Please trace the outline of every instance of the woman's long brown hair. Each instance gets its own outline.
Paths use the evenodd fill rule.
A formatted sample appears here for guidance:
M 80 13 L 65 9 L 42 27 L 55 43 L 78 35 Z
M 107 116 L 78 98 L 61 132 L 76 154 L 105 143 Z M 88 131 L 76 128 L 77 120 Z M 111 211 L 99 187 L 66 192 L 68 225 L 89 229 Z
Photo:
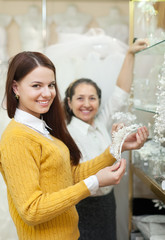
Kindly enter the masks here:
M 7 110 L 9 118 L 13 118 L 15 114 L 16 109 L 18 105 L 18 100 L 16 98 L 12 88 L 14 80 L 18 82 L 22 80 L 29 73 L 39 66 L 47 67 L 53 71 L 56 79 L 56 71 L 54 65 L 48 57 L 41 53 L 37 52 L 21 52 L 16 55 L 10 60 L 9 65 L 7 76 L 6 86 L 6 90 L 5 94 L 6 98 Z M 52 130 L 49 130 L 50 134 L 64 142 L 69 149 L 71 158 L 71 163 L 76 166 L 79 162 L 81 155 L 80 151 L 68 131 L 66 126 L 64 114 L 58 90 L 57 83 L 55 83 L 56 96 L 48 112 L 43 115 L 43 119 L 46 123 Z

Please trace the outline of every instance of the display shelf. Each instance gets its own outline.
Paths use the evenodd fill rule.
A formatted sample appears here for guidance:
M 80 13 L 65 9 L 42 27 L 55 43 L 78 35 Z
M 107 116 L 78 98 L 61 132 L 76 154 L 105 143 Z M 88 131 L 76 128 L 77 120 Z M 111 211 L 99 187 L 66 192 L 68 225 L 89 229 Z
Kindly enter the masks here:
M 135 110 L 147 112 L 155 114 L 156 112 L 156 108 L 153 109 L 149 108 L 138 107 L 134 106 L 134 108 Z
M 156 42 L 155 44 L 150 45 L 146 48 L 142 50 L 137 52 L 136 54 L 139 54 L 146 55 L 146 51 L 147 53 L 147 55 L 154 55 L 152 54 L 160 55 L 164 55 L 165 49 L 165 40 L 161 40 L 163 41 Z
M 137 167 L 133 164 L 131 164 L 131 169 L 133 174 L 134 174 L 139 178 L 149 187 L 151 191 L 155 193 L 158 197 L 160 199 L 165 203 L 165 192 L 161 187 L 161 186 L 160 182 L 159 182 L 155 180 L 151 177 L 149 176 L 139 168 Z
M 158 105 L 157 96 L 157 88 L 159 84 L 158 77 L 164 60 L 165 50 L 165 39 L 152 45 L 140 51 L 135 54 L 134 77 L 134 84 L 133 109 L 136 110 L 136 116 L 140 115 L 138 121 L 144 123 L 147 127 L 146 123 L 148 122 L 152 131 L 150 135 L 150 141 L 154 136 L 154 117 L 157 111 L 157 103 Z M 138 177 L 142 179 L 148 185 L 152 191 L 160 197 L 165 199 L 165 192 L 161 188 L 161 184 L 159 181 L 161 178 L 161 173 L 156 181 L 154 176 L 147 174 L 149 173 L 139 166 L 138 165 L 138 169 L 135 165 L 132 165 L 133 174 L 135 173 Z M 153 142 L 154 145 L 149 146 L 149 148 L 154 148 L 150 149 L 144 150 L 142 156 L 143 154 L 148 161 L 151 160 L 149 155 L 155 154 L 153 151 L 154 149 L 157 154 L 160 154 L 158 150 L 155 146 L 158 146 Z M 133 159 L 134 162 L 134 156 Z
M 133 104 L 136 109 L 149 112 L 154 113 L 156 112 L 157 100 L 156 91 L 157 93 L 158 77 L 161 66 L 163 62 L 165 51 L 165 40 L 158 42 L 140 51 L 135 54 L 134 78 Z
M 129 232 L 131 237 L 132 224 L 133 206 L 132 208 L 133 201 L 132 201 L 135 196 L 144 197 L 144 192 L 143 185 L 142 188 L 142 193 L 140 193 L 140 186 L 138 186 L 138 180 L 139 178 L 146 188 L 147 195 L 149 199 L 152 194 L 156 195 L 159 200 L 165 203 L 165 193 L 162 183 L 165 179 L 163 168 L 165 160 L 164 147 L 164 142 L 161 146 L 161 151 L 153 140 L 155 133 L 155 115 L 157 114 L 159 102 L 158 99 L 158 88 L 160 85 L 159 77 L 162 71 L 162 66 L 165 58 L 165 27 L 164 14 L 165 4 L 164 0 L 147 1 L 139 0 L 130 0 L 130 32 L 129 39 L 131 45 L 134 38 L 147 38 L 149 43 L 148 47 L 136 53 L 135 58 L 133 77 L 133 103 L 132 109 L 137 118 L 137 122 L 143 123 L 144 125 L 148 127 L 149 133 L 148 141 L 144 144 L 144 148 L 140 149 L 140 156 L 133 151 L 130 158 L 129 191 Z M 137 188 L 135 187 L 137 183 Z

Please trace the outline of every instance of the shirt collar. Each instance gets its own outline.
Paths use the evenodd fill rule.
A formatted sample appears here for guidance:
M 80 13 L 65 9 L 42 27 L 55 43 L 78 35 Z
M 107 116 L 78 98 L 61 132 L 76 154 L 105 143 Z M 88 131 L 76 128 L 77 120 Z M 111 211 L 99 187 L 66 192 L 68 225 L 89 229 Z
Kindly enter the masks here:
M 91 131 L 95 130 L 96 128 L 94 124 L 93 126 L 81 120 L 80 119 L 73 116 L 71 121 L 70 124 L 70 125 L 74 124 L 72 125 L 80 130 L 78 131 L 80 131 L 85 135 L 87 135 L 88 132 Z
M 46 127 L 50 129 L 47 125 L 43 119 L 40 119 L 28 113 L 17 108 L 14 116 L 15 121 L 16 121 L 25 125 L 31 128 L 32 128 L 37 131 L 44 135 L 48 135 L 49 133 L 49 132 L 46 128 Z

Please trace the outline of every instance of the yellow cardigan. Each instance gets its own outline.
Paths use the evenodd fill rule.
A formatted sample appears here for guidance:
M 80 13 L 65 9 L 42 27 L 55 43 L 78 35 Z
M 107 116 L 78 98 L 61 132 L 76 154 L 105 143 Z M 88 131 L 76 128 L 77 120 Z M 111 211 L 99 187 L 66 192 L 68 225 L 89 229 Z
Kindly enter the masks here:
M 16 227 L 18 236 L 20 240 L 76 240 L 79 238 L 78 221 L 78 215 L 75 206 L 78 202 L 91 195 L 83 180 L 91 175 L 95 174 L 100 169 L 113 164 L 115 160 L 110 153 L 108 149 L 99 157 L 76 166 L 71 166 L 70 161 L 70 156 L 69 151 L 65 144 L 55 137 L 51 140 L 43 136 L 37 132 L 22 124 L 12 119 L 3 134 L 0 144 L 0 169 L 7 186 L 9 210 Z

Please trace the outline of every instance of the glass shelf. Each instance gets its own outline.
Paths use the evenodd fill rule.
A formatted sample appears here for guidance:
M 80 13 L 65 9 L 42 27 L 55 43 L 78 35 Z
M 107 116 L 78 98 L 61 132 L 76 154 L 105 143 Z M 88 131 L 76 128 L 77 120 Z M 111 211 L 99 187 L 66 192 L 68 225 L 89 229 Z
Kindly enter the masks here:
M 144 182 L 151 190 L 152 191 L 165 203 L 165 191 L 163 190 L 162 189 L 160 184 L 160 180 L 155 180 L 149 176 L 139 168 L 137 167 L 133 164 L 131 164 L 131 168 L 132 172 Z
M 144 196 L 145 191 L 145 196 L 150 198 L 150 191 L 153 198 L 152 192 L 156 195 L 159 200 L 165 203 L 165 192 L 164 188 L 165 174 L 165 153 L 164 144 L 159 144 L 154 141 L 155 131 L 155 120 L 154 116 L 156 113 L 159 102 L 156 94 L 159 92 L 157 87 L 160 85 L 160 78 L 159 78 L 165 58 L 165 27 L 164 14 L 165 4 L 164 0 L 149 1 L 139 0 L 130 0 L 130 43 L 132 43 L 134 38 L 146 38 L 149 42 L 149 46 L 135 54 L 134 70 L 133 75 L 133 105 L 132 109 L 137 118 L 137 122 L 141 123 L 147 127 L 149 131 L 149 135 L 148 139 L 144 145 L 140 150 L 141 152 L 134 150 L 132 153 L 130 163 L 130 179 L 129 183 L 130 195 L 130 214 L 129 219 L 130 223 L 129 227 L 130 235 L 132 230 L 132 214 L 133 216 L 132 200 L 135 195 L 139 197 Z M 146 185 L 146 193 L 145 188 L 140 192 L 141 185 Z M 143 182 L 141 183 L 132 178 L 135 176 Z M 144 148 L 147 143 L 148 149 Z
M 147 108 L 143 107 L 139 106 L 141 107 L 137 107 L 134 103 L 134 109 L 137 110 L 151 113 L 156 114 L 156 105 L 153 110 L 151 106 L 151 108 L 145 107 Z
M 163 40 L 149 47 L 148 47 L 141 51 L 135 54 L 134 76 L 134 91 L 133 96 L 134 94 L 133 101 L 134 107 L 139 110 L 146 111 L 154 113 L 156 112 L 157 100 L 156 91 L 157 93 L 157 87 L 159 83 L 158 80 L 158 76 L 160 72 L 161 67 L 163 63 L 165 55 L 165 40 Z
M 156 43 L 152 45 L 151 45 L 148 47 L 136 53 L 137 54 L 153 55 L 154 54 L 163 55 L 165 52 L 165 40 L 163 40 L 161 41 Z

